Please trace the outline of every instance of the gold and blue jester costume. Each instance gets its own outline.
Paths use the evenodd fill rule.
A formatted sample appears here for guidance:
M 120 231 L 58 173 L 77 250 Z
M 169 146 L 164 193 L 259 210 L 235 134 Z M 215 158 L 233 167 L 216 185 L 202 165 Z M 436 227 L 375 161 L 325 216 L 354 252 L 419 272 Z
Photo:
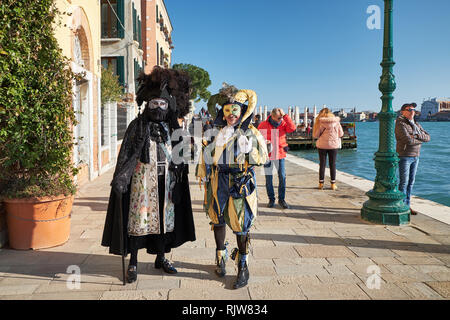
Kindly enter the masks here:
M 263 165 L 267 162 L 268 156 L 266 141 L 259 131 L 250 123 L 257 103 L 257 94 L 251 90 L 238 90 L 234 87 L 224 84 L 224 88 L 216 95 L 212 96 L 208 102 L 208 107 L 210 114 L 214 114 L 216 104 L 221 105 L 214 122 L 214 128 L 217 134 L 213 140 L 208 142 L 205 139 L 196 171 L 196 175 L 204 185 L 205 189 L 204 208 L 215 233 L 217 247 L 216 254 L 217 273 L 220 277 L 225 275 L 225 265 L 228 255 L 227 248 L 222 245 L 225 238 L 225 225 L 229 226 L 237 236 L 239 250 L 235 249 L 232 255 L 238 263 L 238 278 L 234 287 L 238 288 L 247 284 L 248 276 L 247 261 L 249 237 L 249 231 L 254 222 L 257 215 L 257 193 L 254 167 Z M 240 116 L 238 122 L 231 127 L 224 118 L 231 113 Z M 244 104 L 247 100 L 248 105 Z

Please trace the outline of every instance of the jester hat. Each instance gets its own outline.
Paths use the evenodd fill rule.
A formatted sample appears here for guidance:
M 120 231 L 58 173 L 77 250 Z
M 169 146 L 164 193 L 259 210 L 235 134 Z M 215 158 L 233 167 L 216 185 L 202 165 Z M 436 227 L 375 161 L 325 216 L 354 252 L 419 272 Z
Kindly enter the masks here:
M 230 104 L 239 106 L 241 110 L 241 115 L 238 122 L 235 126 L 245 131 L 248 127 L 253 117 L 253 114 L 256 107 L 257 99 L 256 93 L 252 90 L 240 90 L 233 86 L 223 83 L 223 86 L 219 93 L 210 97 L 207 104 L 209 113 L 215 118 L 214 125 L 221 127 L 228 125 L 224 117 L 224 106 Z M 221 107 L 217 113 L 216 109 L 216 105 L 220 105 Z M 248 105 L 243 103 L 248 102 Z

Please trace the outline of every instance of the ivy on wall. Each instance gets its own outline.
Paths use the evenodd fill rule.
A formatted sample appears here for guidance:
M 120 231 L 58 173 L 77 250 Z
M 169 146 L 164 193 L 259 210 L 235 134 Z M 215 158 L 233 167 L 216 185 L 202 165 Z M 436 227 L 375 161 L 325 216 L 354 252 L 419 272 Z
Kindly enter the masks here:
M 63 55 L 54 34 L 54 25 L 60 25 L 59 18 L 61 14 L 54 5 L 53 0 L 28 1 L 16 0 L 1 0 L 0 5 L 0 196 L 14 198 L 49 196 L 75 193 L 76 189 L 73 178 L 77 171 L 72 162 L 72 151 L 74 143 L 72 129 L 76 122 L 72 101 L 72 87 L 77 77 L 69 68 L 69 61 Z

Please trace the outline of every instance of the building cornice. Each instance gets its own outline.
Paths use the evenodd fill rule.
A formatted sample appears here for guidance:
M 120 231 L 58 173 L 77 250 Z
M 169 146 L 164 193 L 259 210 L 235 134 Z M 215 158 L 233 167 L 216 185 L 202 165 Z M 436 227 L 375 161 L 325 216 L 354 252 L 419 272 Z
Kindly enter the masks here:
M 171 21 L 170 16 L 169 14 L 166 6 L 164 0 L 161 0 L 162 4 L 163 3 L 165 11 L 167 15 L 170 25 L 170 26 L 173 31 L 173 26 Z

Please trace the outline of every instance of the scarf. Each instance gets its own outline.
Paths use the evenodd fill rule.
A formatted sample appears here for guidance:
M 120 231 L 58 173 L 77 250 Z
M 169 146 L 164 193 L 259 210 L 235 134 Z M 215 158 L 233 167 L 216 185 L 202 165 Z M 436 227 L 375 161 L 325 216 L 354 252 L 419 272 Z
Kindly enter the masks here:
M 281 125 L 282 121 L 281 119 L 279 122 L 274 121 L 271 116 L 270 118 L 269 116 L 268 120 L 271 125 L 276 128 L 277 128 Z

